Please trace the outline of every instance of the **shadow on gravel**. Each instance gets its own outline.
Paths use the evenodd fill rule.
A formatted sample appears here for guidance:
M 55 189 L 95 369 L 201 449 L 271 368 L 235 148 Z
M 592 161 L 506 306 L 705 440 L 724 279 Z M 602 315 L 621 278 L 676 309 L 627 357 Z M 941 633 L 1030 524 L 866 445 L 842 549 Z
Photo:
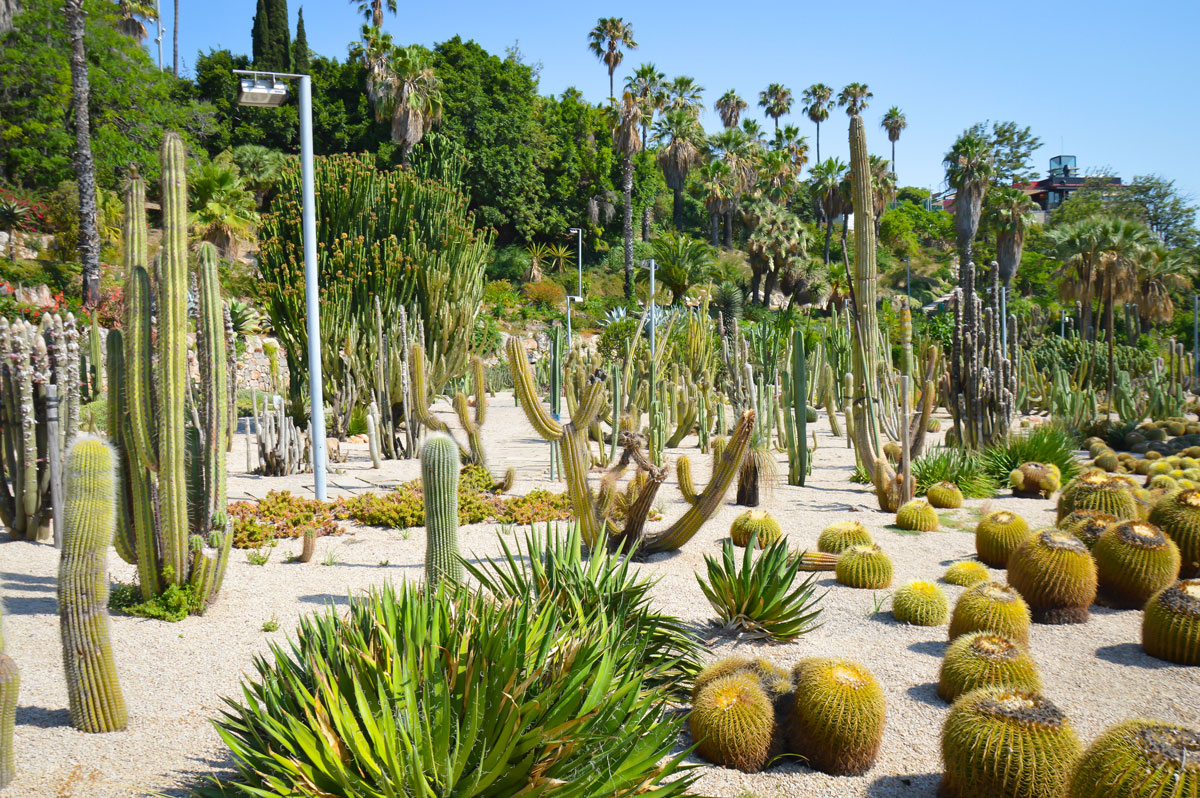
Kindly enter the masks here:
M 918 653 L 925 654 L 939 658 L 943 657 L 949 644 L 945 641 L 937 640 L 928 640 L 926 641 L 919 641 L 908 646 L 908 650 Z
M 1119 665 L 1154 670 L 1172 667 L 1171 663 L 1147 655 L 1140 644 L 1130 643 L 1121 643 L 1102 647 L 1096 650 L 1097 658 Z
M 71 727 L 71 719 L 69 710 L 64 708 L 49 709 L 44 707 L 34 706 L 18 706 L 16 710 L 16 726 L 29 726 L 41 728 Z
M 4 600 L 4 607 L 6 612 L 11 615 L 58 614 L 58 606 L 56 597 L 46 596 L 38 596 L 34 597 L 17 595 L 8 592 Z
M 945 709 L 948 705 L 937 695 L 937 683 L 931 682 L 913 685 L 906 689 L 906 693 L 915 700 L 921 703 Z
M 211 784 L 211 777 L 224 781 L 237 777 L 237 772 L 233 767 L 232 757 L 227 753 L 214 757 L 192 757 L 191 761 L 195 766 L 174 771 L 174 779 L 180 785 L 152 794 L 157 798 L 189 798 L 193 793 L 193 788 Z
M 53 577 L 31 575 L 27 574 L 5 572 L 0 574 L 0 579 L 3 579 L 5 587 L 21 589 L 30 591 L 41 590 L 53 593 L 56 589 L 57 579 Z
M 884 776 L 871 783 L 864 794 L 870 798 L 894 798 L 911 796 L 925 798 L 930 798 L 936 794 L 941 780 L 941 774 L 928 773 L 899 776 Z

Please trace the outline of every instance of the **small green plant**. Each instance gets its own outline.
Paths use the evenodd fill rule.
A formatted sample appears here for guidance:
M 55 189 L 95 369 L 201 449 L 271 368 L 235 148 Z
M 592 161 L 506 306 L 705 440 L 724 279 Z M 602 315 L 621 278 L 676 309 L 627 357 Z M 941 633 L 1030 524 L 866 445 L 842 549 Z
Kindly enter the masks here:
M 755 534 L 745 547 L 740 570 L 735 562 L 733 541 L 723 541 L 721 560 L 705 555 L 708 580 L 696 575 L 701 588 L 718 615 L 719 622 L 725 632 L 742 631 L 754 638 L 766 638 L 776 641 L 790 641 L 817 627 L 816 621 L 821 611 L 818 604 L 823 595 L 815 596 L 814 576 L 810 574 L 793 589 L 803 558 L 791 556 L 785 541 L 779 541 L 764 549 L 755 557 Z
M 276 632 L 279 628 L 279 624 L 277 616 L 273 614 L 271 618 L 262 624 L 262 631 L 265 633 Z
M 881 594 L 877 592 L 873 592 L 872 601 L 873 607 L 871 612 L 867 617 L 871 617 L 882 612 L 884 607 L 891 595 L 890 591 Z
M 930 489 L 942 482 L 947 482 L 956 485 L 964 498 L 988 498 L 994 496 L 998 489 L 999 481 L 989 473 L 979 454 L 966 449 L 938 447 L 912 461 L 912 472 L 915 483 L 915 491 L 918 496 L 926 495 Z M 1008 472 L 1004 471 L 1003 479 L 1007 479 Z
M 338 564 L 340 560 L 336 547 L 331 547 L 326 552 L 324 557 L 321 562 L 321 565 L 326 566 L 332 566 Z
M 316 537 L 342 534 L 342 527 L 335 520 L 333 505 L 315 500 L 293 495 L 286 491 L 269 491 L 264 498 L 256 502 L 247 501 L 235 502 L 229 506 L 229 514 L 233 521 L 234 537 L 232 546 L 239 548 L 257 548 L 281 538 L 303 538 L 306 529 L 314 529 Z
M 247 560 L 248 564 L 258 566 L 264 566 L 270 560 L 271 550 L 269 547 L 258 548 L 247 552 Z
M 125 583 L 117 582 L 112 587 L 109 598 L 108 609 L 130 615 L 174 622 L 182 621 L 191 614 L 202 614 L 205 607 L 205 603 L 202 596 L 198 595 L 191 584 L 182 587 L 172 584 L 160 594 L 143 602 L 141 588 L 135 583 Z
M 1027 463 L 1053 464 L 1060 471 L 1060 481 L 1062 485 L 1081 472 L 1081 465 L 1075 454 L 1079 445 L 1077 439 L 1062 427 L 1051 424 L 1040 424 L 1026 435 L 1015 434 L 1004 440 L 993 444 L 984 449 L 979 456 L 986 473 L 993 479 L 1002 484 L 1007 484 L 1012 471 Z
M 378 562 L 378 567 L 386 567 L 390 565 L 390 561 L 386 559 L 385 559 Z

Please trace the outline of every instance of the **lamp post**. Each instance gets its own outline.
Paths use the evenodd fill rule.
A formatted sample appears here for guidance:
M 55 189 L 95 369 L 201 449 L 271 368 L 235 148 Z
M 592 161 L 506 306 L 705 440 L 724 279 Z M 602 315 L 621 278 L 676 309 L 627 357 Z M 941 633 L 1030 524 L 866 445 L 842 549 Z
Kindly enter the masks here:
M 572 303 L 581 302 L 583 297 L 576 295 L 567 295 L 566 299 L 567 315 L 566 313 L 567 323 L 567 345 L 569 350 L 572 344 L 572 336 L 571 309 Z
M 306 75 L 234 70 L 234 74 L 241 76 L 237 100 L 240 105 L 259 107 L 276 107 L 282 105 L 288 95 L 285 80 L 299 80 L 299 114 L 302 176 L 302 235 L 303 239 L 310 403 L 310 431 L 315 497 L 323 502 L 327 497 L 326 482 L 326 441 L 324 413 L 318 290 L 312 119 L 311 78 Z
M 1193 383 L 1192 388 L 1193 392 L 1197 391 L 1198 380 L 1200 380 L 1200 294 L 1193 294 Z
M 577 238 L 577 268 L 578 272 L 577 301 L 582 301 L 582 229 L 574 227 L 569 229 L 569 232 L 575 234 Z
M 905 257 L 906 271 L 906 298 L 911 298 L 910 291 L 911 276 L 910 257 Z

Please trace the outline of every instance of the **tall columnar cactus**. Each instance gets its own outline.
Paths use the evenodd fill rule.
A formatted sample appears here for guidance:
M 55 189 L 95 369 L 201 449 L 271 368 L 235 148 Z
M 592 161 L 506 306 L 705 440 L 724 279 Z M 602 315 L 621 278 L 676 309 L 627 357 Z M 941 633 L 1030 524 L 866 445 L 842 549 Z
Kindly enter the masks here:
M 948 377 L 949 409 L 953 417 L 955 440 L 973 448 L 980 448 L 1008 434 L 1016 407 L 1017 385 L 1013 358 L 1005 354 L 1002 339 L 1006 327 L 1009 340 L 1017 341 L 1015 316 L 1004 318 L 997 264 L 992 262 L 991 306 L 984 308 L 976 289 L 976 264 L 967 261 L 960 269 L 960 283 L 952 295 L 955 323 L 954 344 Z
M 20 680 L 19 670 L 13 660 L 4 652 L 3 629 L 3 608 L 0 604 L 0 791 L 10 784 L 15 775 L 15 767 L 13 749 L 13 733 L 15 722 L 15 716 Z
M 752 409 L 744 412 L 734 432 L 720 454 L 708 485 L 676 522 L 666 529 L 651 535 L 644 534 L 644 526 L 658 490 L 667 475 L 666 469 L 656 466 L 644 456 L 638 435 L 628 432 L 621 433 L 624 452 L 602 483 L 598 495 L 593 495 L 587 479 L 589 466 L 588 429 L 603 408 L 605 379 L 602 371 L 594 375 L 576 405 L 570 423 L 562 424 L 548 413 L 539 400 L 533 375 L 520 340 L 512 336 L 508 342 L 508 356 L 516 393 L 530 423 L 539 435 L 560 447 L 567 490 L 585 545 L 592 547 L 600 545 L 646 553 L 676 549 L 685 544 L 719 507 L 730 484 L 740 468 L 749 446 L 755 415 Z M 627 509 L 623 526 L 618 523 L 612 512 L 618 490 L 616 482 L 631 462 L 647 475 L 645 485 Z
M 63 541 L 58 580 L 58 596 L 63 654 L 72 722 L 75 727 L 86 732 L 105 732 L 125 729 L 127 714 L 114 663 L 107 606 L 109 590 L 106 568 L 107 550 L 113 538 L 116 513 L 116 477 L 113 451 L 101 440 L 86 437 L 78 440 L 71 448 L 66 462 Z
M 465 576 L 458 541 L 458 509 L 459 453 L 456 443 L 446 434 L 435 433 L 428 436 L 422 447 L 420 456 L 427 539 L 425 563 L 427 581 L 435 585 L 444 579 L 460 583 Z
M 195 275 L 189 273 L 187 194 L 183 143 L 176 133 L 165 134 L 161 150 L 163 227 L 162 248 L 154 281 L 147 266 L 144 184 L 133 174 L 126 187 L 124 228 L 128 274 L 127 317 L 119 352 L 110 347 L 110 392 L 119 406 L 120 423 L 110 433 L 129 465 L 122 473 L 141 591 L 149 599 L 172 585 L 192 585 L 201 608 L 216 597 L 221 584 L 232 538 L 226 511 L 225 455 L 232 435 L 228 342 L 214 247 L 203 243 L 197 250 Z M 194 392 L 188 367 L 188 293 L 194 276 L 197 284 L 196 353 L 202 382 Z M 151 291 L 157 289 L 156 316 L 152 316 Z
M 789 484 L 803 486 L 810 468 L 807 441 L 807 362 L 803 330 L 798 329 L 793 332 L 790 377 L 788 396 L 792 406 L 786 410 L 792 414 L 791 422 L 788 426 Z

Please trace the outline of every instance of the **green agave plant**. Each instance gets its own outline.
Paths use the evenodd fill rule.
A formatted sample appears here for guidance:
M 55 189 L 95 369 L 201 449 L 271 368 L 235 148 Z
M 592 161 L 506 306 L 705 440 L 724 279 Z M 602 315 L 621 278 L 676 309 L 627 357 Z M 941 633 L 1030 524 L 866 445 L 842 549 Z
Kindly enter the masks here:
M 604 618 L 630 645 L 629 651 L 637 656 L 628 666 L 644 669 L 648 684 L 667 686 L 673 693 L 688 694 L 695 676 L 701 671 L 706 649 L 677 617 L 659 613 L 651 607 L 649 592 L 657 580 L 641 578 L 631 568 L 629 559 L 601 547 L 585 557 L 579 525 L 572 523 L 564 536 L 547 521 L 540 533 L 535 525 L 527 530 L 523 547 L 519 542 L 512 547 L 502 538 L 503 558 L 464 563 L 467 570 L 493 597 L 525 603 L 557 605 L 571 617 L 581 621 L 594 615 Z
M 988 475 L 1002 483 L 1006 483 L 1012 470 L 1028 462 L 1052 464 L 1060 469 L 1061 481 L 1064 485 L 1072 478 L 1081 472 L 1081 465 L 1076 455 L 1078 443 L 1071 433 L 1054 424 L 1040 424 L 1027 434 L 1015 434 L 1004 440 L 988 446 L 979 454 Z
M 815 597 L 814 573 L 792 589 L 804 558 L 791 556 L 785 541 L 780 541 L 763 550 L 755 557 L 756 534 L 744 550 L 740 572 L 735 561 L 733 543 L 727 540 L 723 543 L 721 560 L 705 555 L 708 575 L 707 582 L 697 573 L 697 581 L 718 615 L 719 622 L 725 631 L 744 631 L 752 638 L 766 638 L 777 641 L 790 641 L 820 626 L 815 622 L 821 611 L 817 605 L 824 594 Z
M 915 484 L 915 495 L 925 496 L 929 489 L 940 482 L 949 482 L 957 485 L 965 498 L 988 498 L 995 495 L 999 483 L 986 469 L 978 454 L 966 449 L 938 447 L 913 460 L 911 468 Z
M 229 700 L 215 727 L 232 752 L 236 776 L 197 788 L 195 796 L 343 796 L 347 798 L 392 798 L 405 795 L 510 796 L 525 794 L 562 798 L 643 794 L 665 798 L 686 794 L 693 779 L 672 752 L 682 721 L 669 712 L 666 691 L 649 686 L 628 635 L 597 613 L 576 614 L 552 602 L 534 603 L 501 599 L 460 586 L 442 585 L 436 592 L 410 583 L 351 598 L 348 609 L 328 608 L 301 621 L 295 639 L 256 659 L 240 701 Z

